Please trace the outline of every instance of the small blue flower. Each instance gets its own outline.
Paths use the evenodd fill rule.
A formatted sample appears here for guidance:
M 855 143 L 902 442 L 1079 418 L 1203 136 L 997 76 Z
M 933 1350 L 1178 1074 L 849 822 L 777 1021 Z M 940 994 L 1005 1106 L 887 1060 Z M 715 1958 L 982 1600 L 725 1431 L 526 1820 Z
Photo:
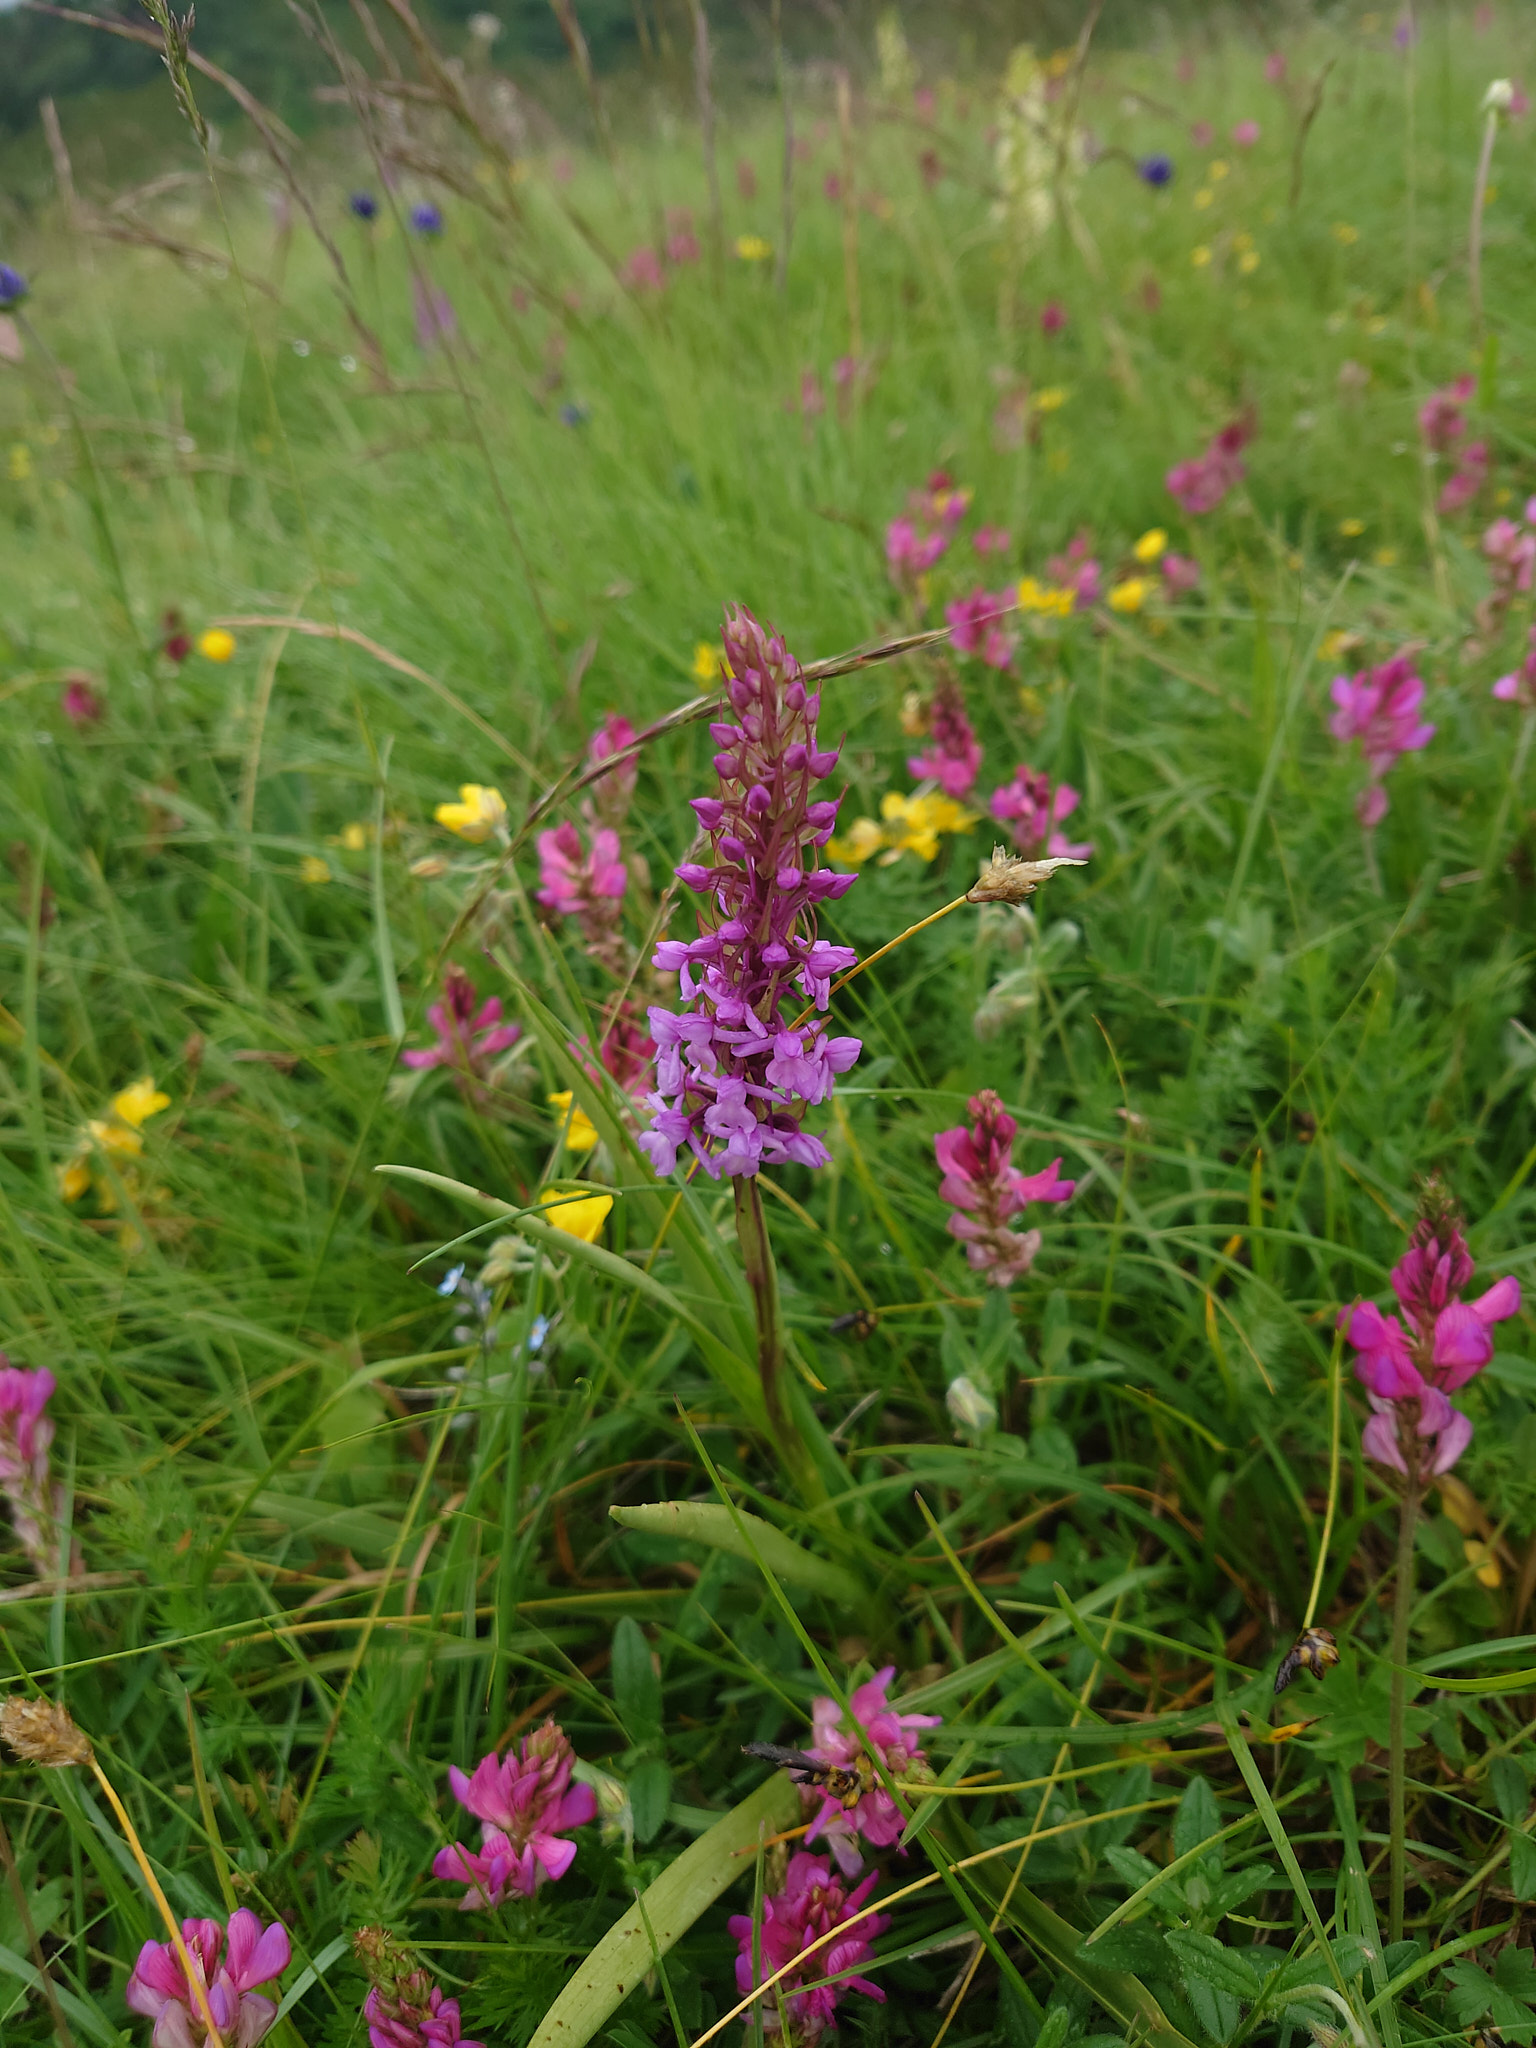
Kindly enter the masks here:
M 568 401 L 560 407 L 559 416 L 561 422 L 569 427 L 578 427 L 585 424 L 590 417 L 590 409 L 584 405 Z
M 429 201 L 417 205 L 411 209 L 410 220 L 411 226 L 418 232 L 424 235 L 433 236 L 440 234 L 443 228 L 443 216 L 441 210 Z
M 1171 158 L 1164 153 L 1155 153 L 1142 158 L 1137 165 L 1138 175 L 1151 187 L 1160 188 L 1169 184 L 1175 176 L 1175 167 Z
M 20 304 L 28 295 L 29 288 L 25 276 L 8 264 L 0 263 L 0 310 L 7 310 Z
M 351 194 L 349 201 L 350 210 L 355 217 L 364 222 L 370 222 L 376 217 L 378 209 L 377 201 L 371 193 L 366 191 L 358 191 Z

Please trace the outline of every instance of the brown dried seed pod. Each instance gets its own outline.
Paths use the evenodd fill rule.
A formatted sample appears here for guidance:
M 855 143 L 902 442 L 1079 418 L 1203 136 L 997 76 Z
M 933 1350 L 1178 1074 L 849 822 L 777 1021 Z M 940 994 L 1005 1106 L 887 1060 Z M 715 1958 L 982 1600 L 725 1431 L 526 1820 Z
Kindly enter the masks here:
M 20 1758 L 49 1768 L 90 1764 L 93 1757 L 92 1746 L 62 1705 L 13 1694 L 0 1701 L 0 1737 Z

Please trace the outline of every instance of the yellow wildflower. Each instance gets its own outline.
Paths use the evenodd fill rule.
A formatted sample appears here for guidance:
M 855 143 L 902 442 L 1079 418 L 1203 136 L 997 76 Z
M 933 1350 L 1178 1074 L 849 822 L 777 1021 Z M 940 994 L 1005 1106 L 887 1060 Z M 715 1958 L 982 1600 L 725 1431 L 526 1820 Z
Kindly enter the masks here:
M 237 644 L 233 635 L 223 628 L 210 628 L 197 638 L 197 651 L 205 658 L 216 663 L 226 663 L 234 656 Z
M 1207 170 L 1207 176 L 1213 182 L 1218 182 L 1226 177 L 1229 173 L 1230 165 L 1224 160 L 1218 159 L 1212 161 Z
M 613 1206 L 613 1197 L 605 1195 L 572 1195 L 551 1187 L 542 1189 L 539 1200 L 546 1219 L 554 1228 L 589 1244 L 595 1243 Z
M 905 693 L 899 714 L 901 728 L 905 736 L 915 739 L 925 737 L 930 729 L 930 701 L 921 691 L 914 689 Z
M 1032 577 L 1026 576 L 1018 584 L 1017 595 L 1020 608 L 1025 611 L 1064 618 L 1070 616 L 1075 604 L 1076 592 L 1069 587 L 1042 586 Z
M 1121 614 L 1133 614 L 1141 611 L 1154 588 L 1153 579 L 1144 577 L 1132 577 L 1111 588 L 1107 600 L 1110 609 Z
M 1049 413 L 1059 409 L 1070 399 L 1070 393 L 1067 388 L 1059 386 L 1044 387 L 1033 396 L 1033 410 L 1042 413 Z
M 1336 660 L 1352 644 L 1354 636 L 1344 629 L 1333 629 L 1324 636 L 1319 650 L 1323 659 L 1330 662 Z
M 360 821 L 349 821 L 333 842 L 349 852 L 359 852 L 365 850 L 370 843 L 371 837 L 371 827 Z
M 434 811 L 435 821 L 470 843 L 482 843 L 502 826 L 506 817 L 506 804 L 498 788 L 470 783 L 459 787 L 459 801 L 439 804 Z
M 1365 522 L 1357 517 L 1348 517 L 1339 522 L 1338 531 L 1341 536 L 1348 538 L 1357 537 L 1363 533 Z
M 1132 552 L 1137 561 L 1149 565 L 1158 561 L 1167 548 L 1168 536 L 1163 528 L 1148 529 L 1135 543 Z
M 58 1170 L 58 1184 L 61 1195 L 67 1203 L 74 1203 L 90 1188 L 92 1176 L 88 1166 L 81 1158 L 77 1157 L 62 1164 Z
M 31 478 L 33 468 L 30 448 L 25 443 L 16 443 L 10 449 L 9 454 L 8 471 L 10 480 L 14 482 L 24 482 Z
M 152 1078 L 145 1076 L 117 1094 L 111 1102 L 111 1114 L 136 1130 L 148 1119 L 170 1106 L 170 1096 L 157 1088 Z
M 699 641 L 695 647 L 692 664 L 692 674 L 699 681 L 707 685 L 717 680 L 721 673 L 723 664 L 720 651 L 709 642 Z
M 924 863 L 932 860 L 938 852 L 940 835 L 965 831 L 976 822 L 976 814 L 969 812 L 955 799 L 935 793 L 911 797 L 892 790 L 881 801 L 881 815 L 886 827 L 887 851 L 881 855 L 881 865 L 890 865 L 905 852 L 912 852 Z
M 1240 255 L 1238 261 L 1238 268 L 1243 275 L 1250 275 L 1260 266 L 1261 258 L 1259 252 L 1253 249 L 1246 249 Z
M 737 238 L 735 244 L 735 253 L 740 260 L 751 262 L 762 262 L 770 259 L 773 253 L 772 246 L 767 240 L 760 236 L 752 234 L 744 234 Z
M 1197 209 L 1204 210 L 1212 204 L 1215 196 L 1213 191 L 1208 187 L 1202 187 L 1195 192 L 1193 203 Z
M 835 836 L 828 841 L 826 851 L 834 859 L 847 866 L 858 867 L 882 849 L 885 844 L 885 835 L 878 821 L 868 817 L 859 817 L 853 821 L 846 835 Z
M 1399 558 L 1397 548 L 1390 546 L 1383 546 L 1374 551 L 1373 558 L 1374 565 L 1381 568 L 1390 568 L 1396 566 Z
M 1351 246 L 1359 240 L 1359 230 L 1349 222 L 1335 222 L 1331 231 L 1336 241 L 1345 246 Z
M 307 885 L 316 886 L 328 883 L 332 878 L 328 863 L 320 856 L 308 855 L 302 858 L 298 871 L 298 878 Z
M 1212 249 L 1207 245 L 1198 245 L 1191 252 L 1191 264 L 1198 269 L 1206 267 L 1212 262 Z
M 549 1104 L 563 1112 L 562 1138 L 565 1145 L 571 1152 L 582 1153 L 592 1150 L 598 1143 L 599 1134 L 595 1126 L 580 1106 L 575 1104 L 573 1091 L 566 1090 L 550 1093 L 546 1098 Z

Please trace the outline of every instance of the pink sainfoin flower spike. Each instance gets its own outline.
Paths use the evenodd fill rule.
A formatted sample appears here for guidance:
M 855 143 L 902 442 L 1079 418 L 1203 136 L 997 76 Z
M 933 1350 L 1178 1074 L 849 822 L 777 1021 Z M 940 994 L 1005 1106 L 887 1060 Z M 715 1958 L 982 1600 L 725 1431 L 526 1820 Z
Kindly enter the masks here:
M 1469 1417 L 1451 1406 L 1448 1396 L 1481 1371 L 1494 1354 L 1490 1326 L 1517 1313 L 1522 1302 L 1519 1281 L 1508 1275 L 1469 1304 L 1461 1298 L 1475 1271 L 1455 1210 L 1443 1188 L 1431 1182 L 1407 1251 L 1389 1276 L 1405 1320 L 1366 1302 L 1342 1311 L 1339 1320 L 1357 1354 L 1356 1373 L 1367 1389 L 1373 1412 L 1362 1433 L 1362 1447 L 1370 1457 L 1408 1476 L 1428 1477 L 1449 1471 L 1463 1453 L 1474 1431 Z
M 622 825 L 631 807 L 638 775 L 638 758 L 631 755 L 590 784 L 585 802 L 596 821 L 613 829 Z M 633 745 L 637 736 L 631 722 L 621 714 L 609 712 L 590 740 L 587 755 L 588 766 L 594 768 Z
M 655 250 L 647 245 L 633 250 L 626 260 L 621 273 L 624 282 L 633 292 L 661 292 L 665 287 L 665 276 L 661 261 Z
M 1527 710 L 1536 710 L 1536 625 L 1530 629 L 1528 652 L 1518 669 L 1497 679 L 1491 689 L 1491 694 L 1501 701 L 1517 703 Z
M 1331 734 L 1342 743 L 1360 741 L 1370 779 L 1355 801 L 1356 815 L 1367 832 L 1379 824 L 1389 808 L 1383 780 L 1401 754 L 1422 749 L 1434 735 L 1436 726 L 1420 722 L 1419 713 L 1425 686 L 1414 670 L 1412 654 L 1403 651 L 1386 663 L 1352 676 L 1338 676 L 1330 688 L 1336 708 L 1329 721 Z
M 668 235 L 666 245 L 667 260 L 676 266 L 700 261 L 700 248 L 696 237 L 691 209 L 677 208 L 667 210 Z
M 380 1926 L 359 1928 L 353 1936 L 353 1951 L 373 1980 L 362 2010 L 371 2048 L 483 2048 L 483 2044 L 464 2039 L 458 2001 L 445 1996 L 411 1952 Z
M 1426 446 L 1436 453 L 1449 452 L 1462 438 L 1467 430 L 1463 408 L 1476 391 L 1476 378 L 1465 374 L 1450 385 L 1434 391 L 1420 408 L 1418 415 L 1419 430 Z
M 290 1938 L 280 1921 L 264 1927 L 255 1912 L 242 1908 L 230 1915 L 227 1932 L 215 1919 L 182 1921 L 182 1934 L 193 1965 L 205 1990 L 208 2006 L 227 2048 L 251 2048 L 267 2034 L 277 2017 L 277 2002 L 256 1990 L 280 1976 L 291 1960 Z M 202 2048 L 209 2038 L 191 1984 L 172 1944 L 148 1942 L 142 1947 L 124 1992 L 130 2009 L 154 2020 L 153 2048 Z
M 1071 541 L 1064 552 L 1048 558 L 1047 573 L 1054 584 L 1071 589 L 1074 593 L 1076 609 L 1086 609 L 1099 602 L 1103 589 L 1102 565 L 1091 553 L 1092 541 L 1088 532 L 1079 532 Z
M 680 1152 L 690 1152 L 712 1178 L 756 1174 L 762 1166 L 790 1161 L 817 1168 L 831 1158 L 823 1141 L 801 1129 L 805 1109 L 825 1101 L 862 1050 L 858 1038 L 827 1036 L 824 1014 L 797 1021 L 803 1011 L 826 1012 L 832 977 L 856 964 L 856 952 L 817 937 L 818 906 L 843 896 L 857 877 L 815 865 L 835 826 L 840 799 L 815 799 L 812 786 L 832 773 L 840 750 L 818 741 L 819 693 L 808 691 L 797 660 L 743 608 L 726 616 L 724 688 L 735 720 L 712 724 L 719 794 L 692 800 L 692 808 L 710 840 L 710 862 L 684 862 L 675 873 L 701 900 L 696 940 L 663 940 L 652 958 L 656 969 L 679 974 L 683 1009 L 650 1008 L 649 1023 L 658 1051 L 652 1125 L 638 1140 L 659 1176 L 674 1172 Z
M 1190 594 L 1198 587 L 1201 580 L 1200 564 L 1191 558 L 1169 551 L 1162 556 L 1159 566 L 1166 590 L 1170 596 L 1176 597 Z
M 1030 1270 L 1043 1240 L 1038 1229 L 1020 1233 L 1009 1228 L 1010 1219 L 1032 1201 L 1059 1203 L 1070 1199 L 1076 1184 L 1059 1178 L 1060 1159 L 1031 1177 L 1012 1167 L 1011 1156 L 1017 1125 L 993 1090 L 984 1090 L 968 1102 L 972 1127 L 962 1126 L 935 1135 L 935 1153 L 942 1175 L 939 1194 L 954 1210 L 946 1227 L 964 1246 L 971 1269 L 985 1273 L 991 1286 L 1007 1287 Z
M 87 676 L 76 674 L 67 678 L 59 700 L 63 713 L 78 731 L 99 722 L 104 715 L 106 707 L 104 701 Z
M 1006 554 L 1011 544 L 1011 537 L 1008 530 L 1000 527 L 982 526 L 972 535 L 972 544 L 977 553 L 984 556 L 989 553 Z
M 908 759 L 907 769 L 918 781 L 934 780 L 947 795 L 959 799 L 971 793 L 983 760 L 983 752 L 969 720 L 958 684 L 949 676 L 941 680 L 932 699 L 928 751 Z
M 54 1566 L 46 1534 L 55 1520 L 53 1495 L 49 1479 L 49 1453 L 56 1426 L 45 1410 L 57 1384 L 47 1368 L 31 1370 L 12 1366 L 6 1354 L 0 1351 L 0 1487 L 9 1502 L 15 1533 L 40 1574 Z
M 592 829 L 590 847 L 584 844 L 581 829 L 570 820 L 539 834 L 536 843 L 540 866 L 540 884 L 535 897 L 555 918 L 574 918 L 582 932 L 590 956 L 616 968 L 622 957 L 622 939 L 619 929 L 619 904 L 625 893 L 628 879 L 618 832 L 607 825 Z
M 1093 843 L 1070 843 L 1058 826 L 1079 807 L 1080 793 L 1064 782 L 1052 787 L 1049 776 L 1020 763 L 1011 782 L 995 789 L 990 801 L 991 816 L 1008 825 L 1018 850 L 1029 859 L 1043 855 L 1085 860 L 1093 854 Z
M 509 1895 L 530 1898 L 546 1879 L 559 1879 L 569 1869 L 577 1851 L 567 1832 L 594 1819 L 598 1807 L 591 1787 L 572 1783 L 573 1749 L 557 1724 L 549 1720 L 522 1743 L 521 1754 L 510 1748 L 504 1761 L 493 1753 L 482 1760 L 471 1776 L 451 1766 L 450 1783 L 456 1799 L 482 1822 L 482 1850 L 477 1854 L 460 1842 L 440 1851 L 432 1864 L 436 1877 L 468 1886 L 460 1910 L 494 1909 Z
M 1231 131 L 1231 141 L 1240 148 L 1252 148 L 1259 142 L 1261 134 L 1260 124 L 1254 119 L 1246 119 L 1235 123 Z
M 805 1753 L 831 1769 L 868 1768 L 868 1758 L 875 1758 L 891 1778 L 928 1784 L 933 1776 L 914 1730 L 940 1725 L 941 1716 L 899 1713 L 886 1698 L 896 1667 L 887 1665 L 852 1693 L 849 1703 L 850 1728 L 838 1703 L 827 1695 L 813 1700 L 813 1739 Z M 805 1836 L 807 1844 L 822 1836 L 846 1875 L 856 1876 L 863 1862 L 857 1845 L 861 1838 L 877 1848 L 897 1844 L 908 1819 L 874 1774 L 851 1810 L 823 1788 L 802 1783 L 802 1797 L 807 1807 L 816 1809 Z
M 1436 509 L 1443 514 L 1452 514 L 1462 510 L 1478 496 L 1487 481 L 1490 460 L 1488 444 L 1483 441 L 1465 443 L 1457 454 L 1457 467 L 1440 492 Z
M 451 964 L 444 974 L 444 998 L 430 1007 L 427 1014 L 437 1036 L 432 1047 L 405 1050 L 400 1063 L 417 1071 L 443 1066 L 460 1075 L 483 1081 L 490 1058 L 514 1045 L 521 1036 L 521 1025 L 502 1023 L 503 1007 L 500 998 L 492 996 L 480 1004 L 474 983 L 462 968 Z
M 732 1915 L 727 1927 L 740 1946 L 735 1974 L 743 1996 L 790 1964 L 820 1937 L 845 1926 L 847 1931 L 808 1955 L 802 1968 L 788 1972 L 761 2003 L 764 2034 L 779 2036 L 779 1999 L 789 2024 L 789 2043 L 807 2048 L 836 2026 L 836 2007 L 848 1991 L 856 1991 L 883 2003 L 883 1988 L 853 1973 L 870 1959 L 871 1943 L 890 1925 L 888 1915 L 860 1912 L 879 1878 L 873 1872 L 851 1892 L 832 1874 L 828 1862 L 800 1850 L 790 1859 L 782 1891 L 764 1896 L 760 1925 L 747 1915 Z M 761 1972 L 754 1975 L 754 1952 Z
M 950 643 L 958 653 L 977 656 L 989 666 L 1001 671 L 1009 667 L 1016 645 L 1015 637 L 1003 622 L 1013 605 L 1013 592 L 1007 591 L 994 595 L 978 588 L 967 596 L 948 604 L 945 609 L 946 622 L 951 629 Z
M 1209 443 L 1201 455 L 1177 465 L 1166 473 L 1165 484 L 1184 512 L 1199 516 L 1214 510 L 1247 473 L 1240 453 L 1254 434 L 1253 415 L 1246 414 L 1225 426 Z

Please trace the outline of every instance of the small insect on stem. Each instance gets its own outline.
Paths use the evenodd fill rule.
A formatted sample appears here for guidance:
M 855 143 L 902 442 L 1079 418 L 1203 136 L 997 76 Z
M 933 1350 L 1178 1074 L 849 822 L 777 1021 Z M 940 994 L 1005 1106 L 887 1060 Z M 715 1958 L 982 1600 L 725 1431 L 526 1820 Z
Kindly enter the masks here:
M 1303 1630 L 1282 1660 L 1276 1674 L 1274 1689 L 1276 1695 L 1282 1694 L 1293 1681 L 1303 1665 L 1320 1681 L 1327 1670 L 1340 1661 L 1340 1655 L 1334 1635 L 1325 1627 L 1314 1625 Z
M 867 1755 L 861 1754 L 852 1766 L 844 1767 L 823 1764 L 803 1751 L 774 1744 L 754 1742 L 742 1746 L 743 1753 L 785 1769 L 795 1783 L 821 1786 L 848 1811 L 852 1811 L 876 1783 L 874 1768 Z
M 829 1333 L 834 1334 L 847 1333 L 861 1343 L 868 1341 L 875 1333 L 879 1325 L 879 1318 L 876 1310 L 862 1307 L 837 1317 L 829 1324 Z

